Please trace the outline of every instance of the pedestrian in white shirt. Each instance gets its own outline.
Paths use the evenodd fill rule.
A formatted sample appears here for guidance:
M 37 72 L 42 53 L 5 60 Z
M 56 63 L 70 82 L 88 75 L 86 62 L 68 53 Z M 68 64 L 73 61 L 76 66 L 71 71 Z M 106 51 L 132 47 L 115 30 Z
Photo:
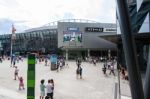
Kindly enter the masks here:
M 52 85 L 51 80 L 48 80 L 48 83 L 46 87 L 47 92 L 47 96 L 48 98 L 53 99 L 53 83 Z

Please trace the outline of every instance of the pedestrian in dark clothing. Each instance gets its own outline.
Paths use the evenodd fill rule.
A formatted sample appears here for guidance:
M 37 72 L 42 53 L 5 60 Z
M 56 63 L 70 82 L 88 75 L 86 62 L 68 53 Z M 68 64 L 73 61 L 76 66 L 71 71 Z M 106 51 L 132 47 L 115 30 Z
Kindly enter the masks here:
M 106 74 L 106 65 L 105 62 L 103 66 L 105 67 L 102 68 L 103 74 Z
M 80 79 L 82 79 L 82 70 L 81 66 L 79 66 L 76 71 L 76 76 L 78 80 L 78 76 L 80 76 Z
M 112 72 L 115 77 L 114 69 L 114 66 L 112 65 L 111 64 L 110 71 L 109 75 L 111 75 Z
M 0 57 L 0 63 L 2 63 L 2 57 Z

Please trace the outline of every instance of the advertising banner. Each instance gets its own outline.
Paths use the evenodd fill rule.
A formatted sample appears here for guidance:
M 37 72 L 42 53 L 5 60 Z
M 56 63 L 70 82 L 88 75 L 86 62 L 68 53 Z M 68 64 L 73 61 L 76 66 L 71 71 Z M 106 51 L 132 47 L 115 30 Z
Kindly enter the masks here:
M 78 31 L 64 31 L 63 34 L 63 41 L 66 42 L 82 42 L 82 32 Z

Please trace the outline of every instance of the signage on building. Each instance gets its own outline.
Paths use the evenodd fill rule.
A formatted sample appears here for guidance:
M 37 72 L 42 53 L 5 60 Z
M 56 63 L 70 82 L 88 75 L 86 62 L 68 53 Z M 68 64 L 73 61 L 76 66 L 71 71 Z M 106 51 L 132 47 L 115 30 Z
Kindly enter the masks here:
M 103 32 L 103 28 L 95 27 L 86 27 L 85 30 L 85 32 Z
M 68 27 L 67 30 L 70 31 L 79 31 L 79 28 L 77 27 Z
M 103 32 L 116 32 L 117 31 L 116 28 L 104 28 Z
M 86 27 L 85 30 L 85 32 L 116 32 L 116 28 L 107 28 L 95 27 Z

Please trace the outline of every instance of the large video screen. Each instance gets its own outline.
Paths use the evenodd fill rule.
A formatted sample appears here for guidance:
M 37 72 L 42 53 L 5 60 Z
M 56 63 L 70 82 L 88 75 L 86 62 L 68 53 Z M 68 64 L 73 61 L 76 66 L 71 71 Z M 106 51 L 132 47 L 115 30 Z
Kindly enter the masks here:
M 78 31 L 64 31 L 63 34 L 63 41 L 66 42 L 82 42 L 82 32 Z

